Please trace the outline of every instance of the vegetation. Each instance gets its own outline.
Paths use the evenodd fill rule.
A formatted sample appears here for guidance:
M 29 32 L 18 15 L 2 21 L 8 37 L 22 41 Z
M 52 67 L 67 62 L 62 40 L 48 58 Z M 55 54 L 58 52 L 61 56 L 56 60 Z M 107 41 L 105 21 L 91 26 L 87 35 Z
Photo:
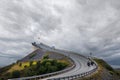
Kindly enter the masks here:
M 105 68 L 110 71 L 114 71 L 114 69 L 108 64 L 103 60 L 101 59 L 95 59 L 95 60 L 99 65 L 104 67 Z
M 38 61 L 36 65 L 33 65 L 23 70 L 22 73 L 24 73 L 23 76 L 28 76 L 39 75 L 53 72 L 61 70 L 65 68 L 65 66 L 66 68 L 68 64 L 55 60 L 51 59 L 45 59 L 47 58 L 43 59 L 42 61 Z
M 49 55 L 45 55 L 44 57 L 43 55 L 43 59 L 49 59 Z
M 30 61 L 29 66 L 32 66 L 33 65 L 33 61 Z
M 45 55 L 42 60 L 38 61 L 23 62 L 22 64 L 22 62 L 18 62 L 10 67 L 11 68 L 7 69 L 6 73 L 2 74 L 0 77 L 3 76 L 5 78 L 15 78 L 24 77 L 38 75 L 49 73 L 61 70 L 67 67 L 69 64 L 63 60 L 61 61 L 62 60 L 49 59 L 49 55 Z
M 34 54 L 30 54 L 29 59 L 34 58 L 32 57 L 36 56 L 36 53 L 32 53 Z
M 12 64 L 5 67 L 1 68 L 0 69 L 0 77 L 3 73 L 4 75 L 4 71 L 5 72 L 11 68 L 14 64 Z
M 16 70 L 11 73 L 11 77 L 17 78 L 20 77 L 20 71 Z
M 20 68 L 22 65 L 21 61 L 19 64 Z

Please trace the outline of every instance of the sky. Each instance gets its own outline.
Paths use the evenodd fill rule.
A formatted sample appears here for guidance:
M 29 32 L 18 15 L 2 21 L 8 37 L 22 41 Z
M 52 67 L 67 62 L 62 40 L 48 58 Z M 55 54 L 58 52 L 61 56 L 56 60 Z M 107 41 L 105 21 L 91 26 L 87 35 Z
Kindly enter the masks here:
M 120 0 L 0 0 L 0 66 L 4 66 L 16 61 L 16 60 L 20 59 L 28 54 L 33 51 L 33 46 L 32 48 L 31 42 L 35 41 L 40 43 L 41 42 L 51 46 L 55 46 L 56 48 L 68 50 L 76 52 L 85 55 L 89 55 L 90 52 L 92 52 L 94 57 L 95 56 L 101 58 L 105 60 L 110 64 L 114 66 L 120 66 L 120 13 Z

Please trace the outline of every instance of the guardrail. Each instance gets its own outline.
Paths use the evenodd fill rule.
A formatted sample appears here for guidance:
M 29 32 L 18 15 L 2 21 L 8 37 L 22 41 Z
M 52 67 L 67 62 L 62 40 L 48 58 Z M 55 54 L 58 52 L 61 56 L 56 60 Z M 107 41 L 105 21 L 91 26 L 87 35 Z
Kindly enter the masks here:
M 59 74 L 66 72 L 74 68 L 75 66 L 74 62 L 70 57 L 70 61 L 71 60 L 73 65 L 70 67 L 61 71 L 59 71 L 55 72 L 42 75 L 29 77 L 18 78 L 12 79 L 7 79 L 10 80 L 29 80 L 33 79 L 36 80 L 48 77 Z M 57 78 L 47 79 L 48 80 L 72 80 L 85 77 L 86 76 L 91 74 L 97 70 L 98 68 L 98 67 L 97 63 L 93 60 L 91 61 L 94 61 L 96 68 L 94 68 L 94 69 L 87 72 L 85 72 L 83 73 L 70 76 L 61 77 Z
M 63 70 L 51 73 L 41 75 L 28 77 L 17 78 L 11 79 L 7 79 L 10 80 L 29 80 L 33 79 L 36 80 L 41 79 L 47 77 L 48 77 L 59 74 L 72 70 L 76 65 L 74 61 L 73 59 L 72 61 L 72 59 L 68 57 L 72 64 L 72 66 Z
M 62 77 L 58 78 L 54 78 L 48 79 L 46 80 L 72 80 L 85 77 L 86 76 L 91 74 L 97 70 L 98 68 L 97 63 L 95 61 L 96 68 L 94 68 L 94 69 L 87 72 L 85 72 L 83 73 L 70 76 Z

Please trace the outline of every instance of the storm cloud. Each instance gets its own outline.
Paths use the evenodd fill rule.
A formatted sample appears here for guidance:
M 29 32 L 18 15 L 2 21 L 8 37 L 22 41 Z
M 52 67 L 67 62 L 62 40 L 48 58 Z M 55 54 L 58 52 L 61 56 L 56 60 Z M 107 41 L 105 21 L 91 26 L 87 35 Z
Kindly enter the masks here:
M 32 50 L 32 46 L 30 43 L 34 41 L 38 42 L 42 42 L 51 46 L 56 46 L 56 48 L 64 49 L 74 51 L 83 54 L 87 55 L 92 51 L 93 55 L 104 59 L 110 63 L 112 65 L 120 65 L 120 61 L 119 63 L 120 57 L 120 1 L 118 0 L 11 0 L 13 1 L 7 0 L 0 0 L 0 53 L 0 65 L 5 65 L 8 63 L 14 62 L 15 61 L 30 53 Z M 117 63 L 113 63 L 113 61 L 117 61 Z

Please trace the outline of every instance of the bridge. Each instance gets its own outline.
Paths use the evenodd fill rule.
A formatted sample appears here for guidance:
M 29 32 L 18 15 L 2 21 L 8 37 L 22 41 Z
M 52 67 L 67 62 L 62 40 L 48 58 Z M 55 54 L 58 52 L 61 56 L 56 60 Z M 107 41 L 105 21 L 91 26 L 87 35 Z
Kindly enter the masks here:
M 80 78 L 82 78 L 95 72 L 98 68 L 97 63 L 91 59 L 79 54 L 73 52 L 62 50 L 56 49 L 52 47 L 50 47 L 46 45 L 41 43 L 41 44 L 32 43 L 34 44 L 31 44 L 37 48 L 41 48 L 45 50 L 50 51 L 57 52 L 63 54 L 67 57 L 68 57 L 70 61 L 71 61 L 73 65 L 72 66 L 61 71 L 59 71 L 55 72 L 42 75 L 35 76 L 29 77 L 25 77 L 13 79 L 8 79 L 11 80 L 29 80 L 33 79 L 38 80 L 74 80 Z M 93 62 L 94 64 L 91 65 L 90 63 L 89 67 L 87 63 L 89 62 L 89 63 Z

